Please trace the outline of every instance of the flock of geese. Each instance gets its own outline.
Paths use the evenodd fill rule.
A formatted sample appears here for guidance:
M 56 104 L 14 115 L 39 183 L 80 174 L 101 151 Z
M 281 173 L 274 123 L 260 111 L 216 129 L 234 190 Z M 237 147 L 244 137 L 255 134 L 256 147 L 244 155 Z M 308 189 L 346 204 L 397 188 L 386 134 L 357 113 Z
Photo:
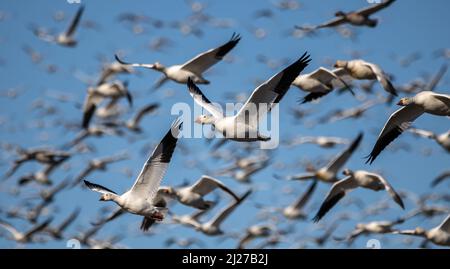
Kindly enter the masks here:
M 335 216 L 322 235 L 316 238 L 306 238 L 300 247 L 308 247 L 311 241 L 318 248 L 328 241 L 345 242 L 350 246 L 358 236 L 372 234 L 399 234 L 423 237 L 422 248 L 431 243 L 442 246 L 450 246 L 450 222 L 449 207 L 428 206 L 427 201 L 450 201 L 448 196 L 417 197 L 418 208 L 393 221 L 375 221 L 358 224 L 348 236 L 333 235 L 341 222 L 354 217 L 332 209 L 339 203 L 363 204 L 364 214 L 374 215 L 391 206 L 391 200 L 370 207 L 352 197 L 351 191 L 362 188 L 377 192 L 383 189 L 401 209 L 406 209 L 404 200 L 415 196 L 398 191 L 381 173 L 347 168 L 346 164 L 360 145 L 364 135 L 361 131 L 351 142 L 347 138 L 322 136 L 312 137 L 300 136 L 281 144 L 290 147 L 306 144 L 314 144 L 328 150 L 346 144 L 346 148 L 328 162 L 306 163 L 306 173 L 287 176 L 276 173 L 272 176 L 280 183 L 288 181 L 310 181 L 309 188 L 291 204 L 283 208 L 276 207 L 268 197 L 264 199 L 270 205 L 259 205 L 266 223 L 251 225 L 242 233 L 233 234 L 221 228 L 222 223 L 258 189 L 253 187 L 252 176 L 273 163 L 271 153 L 258 154 L 255 144 L 273 139 L 259 131 L 262 118 L 281 102 L 290 88 L 298 89 L 306 94 L 299 102 L 301 106 L 313 105 L 323 98 L 332 98 L 330 93 L 348 91 L 355 98 L 359 98 L 355 88 L 370 89 L 377 83 L 384 89 L 382 101 L 366 100 L 361 106 L 345 111 L 336 111 L 319 122 L 324 123 L 359 117 L 376 103 L 387 103 L 405 93 L 415 95 L 400 98 L 397 104 L 401 108 L 390 114 L 366 158 L 366 163 L 372 164 L 385 149 L 405 131 L 424 138 L 432 139 L 448 153 L 450 149 L 450 130 L 442 135 L 410 126 L 419 117 L 450 117 L 450 95 L 433 91 L 446 70 L 439 73 L 435 81 L 413 88 L 394 86 L 393 77 L 377 64 L 360 59 L 334 61 L 333 70 L 322 66 L 310 73 L 304 73 L 305 68 L 314 61 L 315 56 L 305 52 L 289 64 L 274 68 L 278 71 L 259 84 L 248 96 L 240 110 L 233 115 L 224 115 L 222 108 L 211 102 L 200 87 L 209 84 L 216 86 L 206 72 L 219 63 L 241 42 L 241 35 L 234 33 L 230 39 L 218 47 L 202 52 L 183 63 L 167 66 L 157 62 L 152 63 L 130 62 L 118 53 L 114 55 L 116 61 L 104 67 L 97 81 L 88 87 L 84 103 L 79 105 L 83 113 L 75 129 L 79 131 L 70 142 L 51 148 L 25 148 L 5 143 L 2 147 L 4 152 L 14 152 L 14 160 L 3 176 L 3 181 L 13 178 L 24 164 L 34 162 L 42 166 L 41 170 L 20 176 L 16 182 L 20 188 L 33 184 L 47 186 L 30 200 L 40 200 L 36 206 L 26 211 L 21 210 L 28 202 L 15 208 L 1 209 L 0 218 L 1 236 L 23 244 L 75 238 L 83 245 L 93 248 L 108 248 L 119 247 L 120 237 L 94 239 L 95 235 L 103 226 L 126 213 L 142 216 L 140 229 L 147 233 L 167 224 L 182 225 L 208 236 L 224 236 L 238 240 L 237 248 L 249 247 L 254 240 L 264 238 L 261 244 L 253 247 L 274 247 L 288 237 L 296 237 L 292 227 L 282 229 L 276 224 L 291 221 L 310 221 L 306 206 L 319 184 L 330 185 L 329 189 L 312 220 L 320 225 L 325 215 Z M 114 182 L 107 188 L 87 178 L 96 171 L 105 171 L 116 163 L 131 158 L 126 152 L 92 159 L 74 175 L 70 175 L 54 186 L 50 177 L 55 169 L 63 169 L 76 154 L 93 151 L 85 141 L 88 137 L 125 136 L 129 133 L 140 135 L 145 134 L 141 121 L 159 109 L 160 103 L 150 103 L 140 108 L 128 119 L 122 119 L 119 101 L 126 100 L 130 109 L 134 109 L 133 95 L 128 82 L 116 79 L 118 75 L 139 73 L 138 69 L 151 69 L 163 74 L 153 86 L 155 90 L 170 82 L 179 84 L 205 112 L 193 120 L 196 124 L 211 125 L 213 131 L 224 138 L 211 148 L 211 158 L 232 160 L 229 166 L 219 169 L 205 169 L 205 174 L 192 184 L 184 182 L 178 186 L 164 186 L 166 170 L 175 169 L 169 165 L 174 155 L 187 150 L 177 144 L 185 124 L 193 124 L 176 118 L 150 154 L 131 187 L 120 194 L 113 191 Z M 59 224 L 54 224 L 53 217 L 46 213 L 57 194 L 68 189 L 85 187 L 100 194 L 100 201 L 113 201 L 117 206 L 116 210 L 92 222 L 92 226 L 76 236 L 68 237 L 64 232 L 82 213 L 78 207 Z M 334 19 L 316 26 L 295 26 L 297 30 L 313 34 L 323 28 L 335 28 L 348 24 L 354 27 L 376 27 L 379 21 L 371 15 L 390 6 L 396 0 L 387 0 L 356 11 L 337 11 Z M 41 40 L 74 49 L 78 43 L 76 36 L 85 7 L 81 4 L 67 30 L 59 34 L 53 34 L 41 27 L 32 25 L 31 30 Z M 400 230 L 395 227 L 419 215 L 426 217 L 447 214 L 440 226 L 427 230 L 419 227 L 411 230 Z M 189 19 L 197 23 L 177 22 L 177 27 L 201 36 L 200 24 L 212 21 L 203 11 L 204 7 L 199 2 L 190 2 L 194 16 Z M 120 19 L 134 25 L 133 32 L 137 35 L 142 29 L 136 26 L 142 23 L 150 23 L 156 28 L 163 27 L 164 22 L 127 13 Z M 198 238 L 183 238 L 172 236 L 164 243 L 168 247 L 175 245 L 180 247 L 205 246 Z M 248 189 L 242 194 L 232 189 L 218 177 L 231 177 Z M 23 232 L 17 230 L 6 218 L 24 219 L 33 225 Z M 194 210 L 191 214 L 181 215 L 175 214 L 172 209 L 174 201 Z M 279 10 L 295 9 L 296 1 L 285 0 L 277 3 Z M 223 198 L 230 202 L 209 219 L 204 220 Z M 439 184 L 450 176 L 447 169 L 432 182 L 432 187 Z M 220 151 L 229 140 L 231 145 L 242 149 L 226 152 L 220 157 Z M 258 11 L 258 18 L 273 16 L 273 12 L 269 9 Z M 292 112 L 299 119 L 305 118 L 309 112 L 300 109 Z M 369 81 L 371 85 L 355 86 L 359 80 Z M 285 219 L 276 219 L 273 212 L 280 212 Z M 213 193 L 217 199 L 208 199 Z M 240 215 L 243 222 L 248 216 Z M 92 198 L 92 207 L 97 206 Z

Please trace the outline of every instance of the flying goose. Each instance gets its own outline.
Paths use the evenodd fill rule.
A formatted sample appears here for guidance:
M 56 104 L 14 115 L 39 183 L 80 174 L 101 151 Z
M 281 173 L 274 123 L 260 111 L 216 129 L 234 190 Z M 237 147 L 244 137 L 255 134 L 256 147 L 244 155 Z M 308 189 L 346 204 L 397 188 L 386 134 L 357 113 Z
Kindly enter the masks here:
M 347 23 L 356 26 L 362 26 L 375 27 L 379 20 L 370 18 L 371 15 L 387 7 L 392 4 L 396 0 L 387 0 L 380 3 L 366 7 L 357 11 L 348 12 L 338 11 L 335 14 L 336 18 L 315 27 L 313 28 L 317 29 L 329 27 L 333 27 Z
M 145 221 L 157 220 L 160 221 L 164 219 L 163 211 L 165 208 L 156 206 L 154 200 L 157 195 L 158 188 L 168 166 L 176 146 L 182 123 L 180 118 L 173 122 L 171 127 L 144 165 L 139 175 L 130 190 L 120 195 L 100 185 L 83 180 L 87 187 L 94 191 L 101 193 L 100 201 L 112 201 L 128 212 L 134 214 L 144 216 L 144 220 L 141 228 L 145 229 Z
M 290 176 L 289 179 L 292 180 L 303 180 L 316 179 L 324 182 L 331 183 L 338 181 L 337 177 L 338 171 L 342 168 L 353 153 L 358 147 L 363 137 L 363 133 L 360 133 L 345 150 L 338 155 L 324 167 L 323 167 L 312 173 L 306 173 L 298 175 Z
M 97 170 L 104 171 L 106 171 L 107 165 L 124 160 L 128 159 L 128 155 L 126 154 L 116 154 L 118 155 L 109 156 L 102 158 L 97 158 L 90 160 L 87 166 L 82 170 L 78 176 L 76 176 L 72 184 L 72 187 L 79 184 L 82 180 L 88 176 L 88 175 Z
M 19 243 L 28 243 L 35 242 L 34 238 L 35 234 L 36 234 L 42 231 L 49 225 L 52 220 L 52 218 L 50 218 L 45 221 L 32 227 L 32 228 L 27 231 L 23 233 L 17 230 L 10 224 L 2 220 L 0 220 L 0 227 L 2 227 L 12 234 L 12 239 L 13 240 Z
M 359 59 L 354 60 L 347 61 L 341 60 L 337 60 L 333 67 L 338 68 L 334 70 L 333 69 L 333 73 L 339 76 L 349 76 L 354 79 L 361 80 L 378 80 L 383 87 L 385 91 L 397 97 L 397 92 L 396 90 L 390 81 L 389 78 L 378 65 Z
M 445 180 L 445 179 L 450 178 L 450 170 L 446 170 L 448 171 L 445 171 L 439 175 L 432 181 L 431 186 L 434 187 L 438 184 Z
M 168 187 L 161 187 L 160 189 L 163 194 L 171 198 L 174 198 L 181 203 L 185 205 L 204 210 L 210 208 L 214 202 L 205 200 L 204 197 L 211 192 L 218 188 L 232 196 L 237 202 L 239 199 L 239 197 L 219 180 L 209 176 L 204 175 L 191 186 L 184 187 L 180 188 Z
M 297 219 L 302 218 L 302 219 L 306 218 L 306 215 L 303 209 L 313 193 L 317 185 L 317 180 L 314 180 L 309 187 L 306 192 L 290 205 L 284 208 L 282 212 L 285 217 L 289 219 Z
M 342 84 L 354 95 L 354 93 L 349 85 L 341 78 L 332 71 L 327 69 L 323 67 L 321 67 L 308 74 L 302 74 L 295 78 L 295 79 L 291 84 L 304 91 L 308 92 L 310 93 L 303 98 L 302 104 L 308 102 L 318 99 L 326 95 L 332 91 L 335 87 L 332 82 L 338 81 Z
M 152 113 L 153 112 L 159 108 L 159 103 L 152 103 L 147 105 L 146 105 L 137 111 L 134 116 L 129 119 L 130 120 L 124 121 L 106 122 L 105 125 L 111 127 L 117 127 L 122 126 L 133 132 L 137 133 L 141 133 L 142 129 L 140 125 L 140 121 L 148 114 Z
M 87 138 L 92 136 L 97 137 L 102 137 L 106 135 L 110 135 L 111 136 L 116 135 L 120 136 L 124 135 L 123 131 L 118 129 L 112 128 L 105 125 L 96 125 L 92 126 L 88 126 L 88 128 L 87 129 L 83 129 L 77 134 L 73 140 L 69 142 L 62 146 L 62 148 L 67 149 L 69 149 L 78 145 L 84 140 Z
M 246 229 L 244 236 L 240 239 L 236 248 L 239 249 L 244 249 L 246 245 L 256 238 L 260 238 L 269 237 L 275 229 L 270 225 L 253 225 Z
M 413 97 L 406 97 L 401 99 L 397 104 L 403 107 L 394 112 L 387 121 L 379 135 L 375 144 L 371 152 L 368 156 L 366 163 L 372 163 L 386 146 L 388 145 L 406 130 L 410 126 L 413 121 L 424 113 L 426 113 L 438 116 L 450 116 L 450 95 L 436 93 L 429 91 L 421 91 Z
M 181 248 L 189 248 L 193 245 L 197 245 L 200 248 L 205 248 L 205 246 L 203 242 L 197 238 L 192 237 L 186 238 L 177 238 L 176 235 L 165 240 L 164 245 L 167 249 L 168 248 L 175 244 L 176 245 Z
M 292 139 L 288 144 L 290 147 L 303 144 L 315 144 L 323 148 L 332 148 L 338 144 L 347 144 L 350 142 L 346 139 L 344 139 L 339 137 L 335 137 L 317 136 L 316 137 L 310 136 L 300 136 L 302 137 L 297 137 Z
M 287 92 L 292 82 L 308 64 L 310 60 L 309 56 L 305 52 L 298 60 L 280 72 L 276 74 L 255 89 L 250 97 L 235 116 L 224 116 L 220 110 L 212 104 L 191 79 L 188 79 L 188 89 L 195 102 L 208 111 L 212 115 L 200 115 L 194 122 L 204 124 L 210 124 L 214 126 L 216 132 L 221 133 L 225 138 L 237 141 L 251 142 L 252 141 L 268 141 L 271 137 L 265 137 L 259 133 L 258 122 L 260 117 L 264 116 L 261 112 L 267 112 L 280 101 Z
M 64 239 L 63 238 L 63 234 L 64 230 L 66 230 L 70 224 L 72 224 L 77 217 L 78 217 L 80 210 L 80 208 L 76 208 L 65 220 L 63 220 L 61 224 L 60 224 L 56 227 L 47 227 L 45 228 L 45 232 L 46 232 L 54 238 L 58 240 Z
M 109 98 L 113 100 L 123 97 L 126 97 L 130 106 L 132 106 L 132 97 L 128 89 L 128 82 L 123 83 L 120 81 L 114 81 L 112 82 L 104 83 L 98 86 L 89 88 L 84 104 L 83 109 L 83 114 L 82 127 L 86 130 L 89 126 L 90 121 L 97 107 L 105 98 Z
M 368 100 L 360 105 L 350 108 L 343 110 L 340 109 L 332 111 L 332 112 L 319 119 L 319 123 L 331 123 L 342 120 L 349 119 L 349 118 L 356 119 L 362 117 L 366 111 L 378 103 L 374 100 Z
M 249 190 L 241 197 L 236 202 L 236 200 L 226 207 L 214 217 L 210 220 L 204 223 L 201 223 L 193 219 L 193 222 L 187 224 L 193 226 L 196 230 L 210 236 L 220 235 L 224 233 L 223 232 L 220 227 L 221 223 L 244 201 L 251 193 L 253 191 Z
M 422 237 L 431 242 L 437 245 L 444 246 L 450 246 L 450 215 L 448 215 L 440 225 L 436 227 L 429 230 L 426 230 L 420 227 L 413 230 L 409 230 L 395 231 L 392 233 L 396 234 L 400 234 L 418 236 Z
M 174 65 L 167 67 L 156 61 L 154 64 L 130 63 L 121 60 L 116 54 L 115 57 L 120 64 L 136 67 L 142 67 L 155 70 L 163 73 L 163 77 L 155 84 L 154 88 L 156 89 L 163 85 L 168 80 L 172 80 L 179 83 L 185 84 L 190 77 L 195 83 L 202 84 L 209 84 L 210 82 L 203 77 L 203 73 L 208 69 L 223 59 L 225 55 L 231 51 L 237 44 L 240 40 L 242 38 L 234 33 L 228 42 L 217 48 L 211 49 L 196 56 L 182 65 Z
M 313 218 L 314 222 L 317 222 L 350 191 L 359 187 L 370 189 L 376 191 L 382 190 L 386 190 L 395 202 L 404 210 L 404 205 L 401 198 L 389 183 L 389 182 L 379 175 L 377 174 L 361 170 L 355 171 L 354 172 L 348 169 L 344 169 L 343 174 L 347 177 L 334 183 L 321 206 L 315 217 Z
M 414 128 L 410 128 L 409 131 L 419 136 L 435 140 L 436 142 L 448 152 L 450 153 L 450 130 L 444 133 L 438 135 L 430 131 L 419 129 Z
M 124 65 L 117 62 L 113 62 L 107 64 L 102 67 L 102 71 L 98 80 L 97 85 L 96 83 L 97 86 L 107 82 L 107 80 L 114 76 L 118 74 L 130 74 L 135 72 L 132 66 Z

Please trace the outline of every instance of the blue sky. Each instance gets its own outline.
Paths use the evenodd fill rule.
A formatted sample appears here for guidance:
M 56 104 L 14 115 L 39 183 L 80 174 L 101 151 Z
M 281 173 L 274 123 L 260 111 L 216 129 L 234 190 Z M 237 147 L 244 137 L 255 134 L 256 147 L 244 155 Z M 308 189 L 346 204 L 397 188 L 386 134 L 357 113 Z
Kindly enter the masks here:
M 98 59 L 100 55 L 113 62 L 113 54 L 120 51 L 129 59 L 145 62 L 159 61 L 167 65 L 183 63 L 198 53 L 226 42 L 233 32 L 241 33 L 242 40 L 230 54 L 231 62 L 218 63 L 206 76 L 212 83 L 200 87 L 211 100 L 225 104 L 227 94 L 238 93 L 249 95 L 255 86 L 254 80 L 266 80 L 285 66 L 271 69 L 256 60 L 258 55 L 264 55 L 271 59 L 287 59 L 291 62 L 307 50 L 313 59 L 305 71 L 309 73 L 320 66 L 330 67 L 330 62 L 337 59 L 351 59 L 354 51 L 360 52 L 362 58 L 380 65 L 386 72 L 395 75 L 395 85 L 402 85 L 422 75 L 435 73 L 446 60 L 432 56 L 435 50 L 449 47 L 450 37 L 443 29 L 450 23 L 448 15 L 449 2 L 444 0 L 424 1 L 398 1 L 374 16 L 381 20 L 376 28 L 351 28 L 358 33 L 356 40 L 345 39 L 333 30 L 324 29 L 316 36 L 299 38 L 283 35 L 296 25 L 317 24 L 330 19 L 337 10 L 355 10 L 367 5 L 365 0 L 339 1 L 301 1 L 299 9 L 283 11 L 276 8 L 271 1 L 206 1 L 204 13 L 231 22 L 231 27 L 222 28 L 200 23 L 203 36 L 185 35 L 170 26 L 170 22 L 187 20 L 192 12 L 186 1 L 85 1 L 86 8 L 82 20 L 96 22 L 97 29 L 79 28 L 76 34 L 79 44 L 74 48 L 65 48 L 38 40 L 27 27 L 31 23 L 58 31 L 64 30 L 79 6 L 65 1 L 0 1 L 0 11 L 6 16 L 0 22 L 0 92 L 16 87 L 21 93 L 15 98 L 0 97 L 0 138 L 2 142 L 19 144 L 24 147 L 59 146 L 73 138 L 76 133 L 51 123 L 58 119 L 78 123 L 81 119 L 81 109 L 74 104 L 83 102 L 87 85 L 80 77 L 95 78 L 100 72 L 101 64 Z M 379 104 L 369 110 L 363 118 L 309 127 L 305 122 L 319 118 L 334 109 L 352 107 L 362 103 L 348 94 L 331 93 L 319 102 L 302 105 L 313 113 L 304 120 L 296 121 L 288 112 L 290 108 L 298 107 L 297 100 L 305 94 L 293 87 L 280 104 L 280 135 L 282 139 L 300 135 L 319 135 L 336 136 L 352 139 L 360 130 L 365 133 L 362 145 L 347 164 L 348 168 L 381 171 L 396 189 L 421 194 L 432 192 L 445 193 L 450 185 L 445 183 L 434 189 L 429 188 L 430 180 L 449 167 L 450 155 L 432 141 L 417 138 L 406 132 L 393 145 L 410 144 L 411 150 L 385 150 L 371 166 L 364 164 L 363 157 L 369 153 L 385 121 L 398 107 Z M 146 117 L 142 123 L 145 131 L 131 143 L 124 137 L 89 138 L 88 142 L 97 148 L 97 153 L 77 155 L 70 160 L 70 170 L 59 169 L 50 177 L 56 182 L 75 175 L 83 168 L 89 159 L 127 150 L 131 159 L 115 164 L 106 172 L 94 172 L 89 179 L 121 193 L 131 185 L 147 156 L 139 153 L 145 144 L 158 142 L 176 117 L 170 113 L 173 104 L 179 102 L 194 105 L 185 85 L 170 82 L 157 92 L 149 90 L 160 74 L 142 69 L 139 75 L 120 75 L 120 79 L 129 79 L 136 109 L 151 102 L 159 102 L 161 106 L 156 116 Z M 292 148 L 280 147 L 270 152 L 274 160 L 271 165 L 254 176 L 252 185 L 245 185 L 226 177 L 219 178 L 239 194 L 251 187 L 255 193 L 221 226 L 227 233 L 243 231 L 250 225 L 269 221 L 256 219 L 259 211 L 255 204 L 283 207 L 290 203 L 307 188 L 309 183 L 287 182 L 274 179 L 273 174 L 285 175 L 303 172 L 298 161 L 332 157 L 343 148 L 323 149 L 313 145 L 303 145 Z M 165 240 L 171 236 L 199 238 L 210 248 L 232 248 L 236 246 L 236 239 L 211 238 L 190 229 L 171 224 L 158 225 L 151 234 L 145 235 L 138 229 L 141 217 L 129 214 L 101 228 L 97 238 L 105 238 L 120 232 L 124 237 L 120 243 L 131 248 L 161 248 Z M 191 163 L 197 162 L 210 169 L 226 166 L 227 162 L 209 158 L 209 148 L 204 139 L 182 139 L 163 181 L 163 185 L 177 185 L 185 179 L 193 182 L 206 172 Z M 79 187 L 59 193 L 51 208 L 57 208 L 54 223 L 58 223 L 76 207 L 81 206 L 80 216 L 65 234 L 69 238 L 88 226 L 102 207 L 115 205 L 99 203 L 97 194 Z M 278 247 L 294 247 L 302 238 L 323 232 L 322 226 L 310 222 L 330 185 L 320 184 L 307 208 L 308 221 L 290 221 L 275 213 L 281 228 L 293 225 L 294 233 Z M 356 217 L 342 223 L 334 235 L 345 235 L 360 221 L 395 219 L 415 206 L 407 199 L 405 212 L 394 205 L 380 215 L 360 218 L 361 209 L 351 206 L 337 205 L 324 220 L 325 225 L 340 212 L 353 211 Z M 40 168 L 34 164 L 26 164 L 9 180 L 0 184 L 0 203 L 2 211 L 19 205 L 20 201 L 39 190 L 41 186 L 29 185 L 16 197 L 8 192 L 15 187 L 18 176 Z M 127 26 L 117 21 L 118 14 L 131 12 L 164 21 L 164 27 L 157 28 L 144 24 L 143 34 L 133 34 Z M 357 239 L 353 247 L 364 247 L 369 238 L 380 239 L 384 248 L 418 247 L 419 239 L 407 246 L 397 235 L 374 236 Z M 440 133 L 448 131 L 449 119 L 424 115 L 413 124 L 418 127 Z M 386 193 L 357 190 L 348 196 L 363 199 L 367 207 L 388 197 Z M 56 106 L 58 114 L 44 117 L 30 108 L 35 99 Z M 399 227 L 407 228 L 419 225 L 429 229 L 440 223 L 444 215 L 429 219 L 415 218 Z M 161 51 L 151 51 L 148 44 L 160 37 L 170 38 L 172 45 Z M 418 51 L 423 57 L 404 68 L 391 56 L 404 57 Z M 36 66 L 21 48 L 27 44 L 44 56 L 42 62 Z M 64 240 L 25 246 L 32 248 L 65 248 Z M 75 100 L 64 104 L 49 97 L 49 93 L 65 93 Z M 274 18 L 253 18 L 254 11 L 268 8 L 274 12 Z M 0 162 L 1 171 L 6 171 L 13 156 L 2 151 Z M 448 94 L 449 77 L 447 73 L 435 91 Z M 0 236 L 0 248 L 18 247 L 16 243 Z M 249 29 L 264 28 L 267 34 L 263 39 L 257 39 Z M 21 230 L 28 230 L 29 224 L 20 220 L 8 220 Z M 51 16 L 57 11 L 63 11 L 66 16 L 62 22 L 55 22 Z M 190 208 L 174 204 L 173 211 L 180 214 L 191 212 Z M 323 247 L 342 248 L 346 245 L 331 241 Z M 57 65 L 57 71 L 52 74 L 46 73 L 45 66 Z M 133 177 L 129 177 L 120 171 L 126 168 L 133 172 Z M 387 95 L 377 83 L 374 92 Z M 225 196 L 215 211 L 229 202 Z M 229 143 L 228 149 L 239 147 L 237 143 Z M 288 187 L 294 189 L 290 194 L 282 192 Z M 431 150 L 431 155 L 421 154 L 425 150 Z

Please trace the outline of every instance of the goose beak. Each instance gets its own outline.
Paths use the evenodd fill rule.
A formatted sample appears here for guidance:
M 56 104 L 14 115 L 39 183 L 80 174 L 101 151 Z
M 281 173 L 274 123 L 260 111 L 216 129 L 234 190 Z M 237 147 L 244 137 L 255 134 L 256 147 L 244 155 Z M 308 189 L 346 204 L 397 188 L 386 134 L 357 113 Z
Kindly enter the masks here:
M 404 106 L 404 103 L 402 99 L 398 101 L 400 102 L 397 103 L 397 105 L 402 106 Z
M 106 201 L 102 195 L 99 200 L 100 201 Z

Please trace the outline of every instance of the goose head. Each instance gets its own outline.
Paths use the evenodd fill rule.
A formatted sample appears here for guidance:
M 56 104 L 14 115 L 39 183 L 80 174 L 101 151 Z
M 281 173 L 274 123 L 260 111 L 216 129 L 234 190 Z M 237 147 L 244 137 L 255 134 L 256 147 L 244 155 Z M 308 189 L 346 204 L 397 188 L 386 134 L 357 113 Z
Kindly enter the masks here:
M 160 71 L 164 71 L 165 70 L 165 66 L 163 65 L 159 62 L 155 62 L 153 65 L 153 69 Z
M 198 116 L 195 120 L 195 123 L 202 124 L 213 124 L 214 122 L 214 117 L 210 115 L 202 115 Z
M 426 230 L 420 227 L 416 227 L 414 230 L 414 234 L 417 235 L 426 235 Z
M 344 169 L 342 173 L 344 174 L 342 175 L 349 176 L 353 174 L 353 172 L 349 169 Z
M 160 190 L 162 194 L 167 196 L 170 197 L 175 197 L 176 195 L 176 190 L 172 187 L 160 187 Z
M 345 17 L 346 15 L 347 14 L 342 11 L 337 11 L 335 14 L 336 17 Z
M 348 62 L 346 61 L 341 60 L 337 60 L 334 65 L 334 68 L 346 68 Z
M 100 201 L 107 201 L 114 200 L 114 195 L 111 193 L 106 193 L 102 194 L 99 200 Z
M 402 106 L 406 106 L 412 103 L 412 99 L 411 98 L 403 97 L 405 98 L 401 98 L 397 104 L 397 105 Z

